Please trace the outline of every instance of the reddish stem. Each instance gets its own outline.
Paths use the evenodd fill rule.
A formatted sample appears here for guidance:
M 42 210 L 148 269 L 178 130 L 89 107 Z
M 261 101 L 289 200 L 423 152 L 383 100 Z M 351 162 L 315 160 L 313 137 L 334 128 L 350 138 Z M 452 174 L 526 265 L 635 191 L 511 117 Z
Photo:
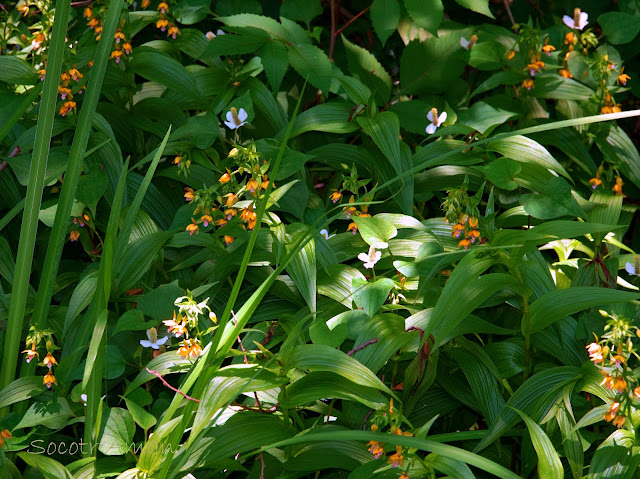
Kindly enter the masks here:
M 378 342 L 378 338 L 374 338 L 374 339 L 369 340 L 356 347 L 348 352 L 347 355 L 350 356 L 370 345 Z
M 200 403 L 200 400 L 194 398 L 189 396 L 183 392 L 178 389 L 175 388 L 168 383 L 167 382 L 159 372 L 155 370 L 151 370 L 148 368 L 145 369 L 150 373 L 154 375 L 159 379 L 160 379 L 165 386 L 175 392 L 180 394 L 187 399 L 195 402 Z

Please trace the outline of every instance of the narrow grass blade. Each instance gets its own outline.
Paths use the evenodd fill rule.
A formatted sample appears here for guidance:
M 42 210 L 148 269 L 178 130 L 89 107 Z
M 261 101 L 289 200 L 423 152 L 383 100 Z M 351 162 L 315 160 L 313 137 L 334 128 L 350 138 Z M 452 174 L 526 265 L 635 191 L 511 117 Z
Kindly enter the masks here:
M 71 211 L 73 205 L 88 141 L 91 131 L 96 108 L 100 95 L 114 35 L 120 20 L 123 1 L 110 0 L 101 39 L 98 45 L 87 88 L 78 120 L 78 124 L 72 145 L 63 185 L 61 191 L 56 214 L 44 263 L 32 319 L 32 323 L 41 328 L 46 327 L 47 317 L 59 264 L 64 244 Z
M 46 167 L 50 145 L 58 91 L 58 80 L 61 73 L 70 8 L 70 0 L 57 0 L 56 10 L 47 65 L 48 73 L 45 78 L 32 159 L 17 257 L 17 265 L 13 288 L 3 354 L 2 367 L 0 374 L 0 390 L 13 381 L 15 375 L 24 316 L 37 229 L 38 217 L 44 184 Z M 4 416 L 8 411 L 4 407 L 0 412 L 0 416 Z

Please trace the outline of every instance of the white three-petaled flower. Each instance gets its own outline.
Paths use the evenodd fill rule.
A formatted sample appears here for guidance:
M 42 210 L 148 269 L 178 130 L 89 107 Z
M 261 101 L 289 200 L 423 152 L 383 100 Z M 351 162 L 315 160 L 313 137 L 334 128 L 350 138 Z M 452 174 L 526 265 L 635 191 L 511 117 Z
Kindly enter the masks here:
M 569 17 L 568 15 L 563 15 L 563 21 L 565 25 L 572 29 L 583 30 L 588 23 L 588 13 L 584 12 L 577 11 L 574 18 Z M 576 25 L 576 19 L 578 23 Z
M 146 333 L 148 340 L 140 340 L 140 343 L 143 347 L 148 348 L 159 349 L 161 345 L 162 345 L 169 339 L 168 336 L 159 339 L 157 335 L 157 331 L 154 327 L 146 331 Z
M 625 266 L 626 271 L 631 275 L 640 275 L 640 272 L 636 269 L 635 265 L 630 262 L 627 262 Z
M 227 121 L 224 122 L 226 126 L 232 129 L 236 129 L 242 126 L 246 123 L 248 116 L 247 112 L 241 107 L 238 111 L 233 107 L 227 112 L 226 117 Z
M 329 235 L 329 233 L 327 229 L 323 229 L 320 231 L 320 235 L 324 237 L 327 240 L 332 237 L 336 235 Z
M 463 37 L 460 38 L 460 43 L 461 47 L 467 50 L 468 50 L 473 47 L 476 43 L 478 39 L 477 34 L 476 36 L 475 34 L 471 36 L 469 40 Z
M 222 30 L 220 29 L 219 28 L 215 34 L 211 31 L 206 32 L 206 34 L 205 35 L 208 40 L 211 40 L 215 38 L 220 35 L 225 35 L 225 32 Z
M 364 262 L 364 266 L 366 269 L 370 269 L 374 267 L 376 263 L 380 260 L 381 256 L 381 252 L 377 251 L 373 246 L 371 246 L 368 253 L 361 253 L 358 255 L 358 259 Z
M 440 126 L 446 121 L 447 117 L 447 112 L 442 112 L 438 117 L 438 112 L 436 108 L 431 108 L 431 110 L 427 113 L 427 117 L 430 123 L 426 128 L 426 133 L 431 134 L 435 133 L 436 129 Z

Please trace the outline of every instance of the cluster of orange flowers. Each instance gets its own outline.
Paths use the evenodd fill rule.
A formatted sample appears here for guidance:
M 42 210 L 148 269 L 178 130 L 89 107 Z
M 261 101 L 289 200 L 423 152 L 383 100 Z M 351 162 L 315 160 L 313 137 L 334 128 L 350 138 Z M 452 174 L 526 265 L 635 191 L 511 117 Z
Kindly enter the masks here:
M 470 216 L 466 214 L 461 214 L 459 217 L 458 223 L 452 225 L 452 238 L 457 238 L 463 236 L 457 246 L 464 247 L 465 250 L 478 239 L 481 235 L 478 229 L 478 218 L 475 216 Z M 446 218 L 445 221 L 450 222 Z
M 393 468 L 404 467 L 405 459 L 402 446 L 396 445 L 395 448 L 395 452 L 389 456 L 387 461 Z M 383 442 L 372 440 L 367 444 L 368 450 L 376 459 L 378 459 L 386 454 Z M 403 432 L 399 427 L 394 424 L 393 423 L 388 431 L 392 434 L 403 436 L 413 436 L 413 433 L 407 431 Z M 382 414 L 382 418 L 393 421 L 392 417 L 394 416 L 393 399 L 390 399 L 389 414 L 385 410 Z M 380 431 L 380 426 L 374 423 L 371 427 L 371 431 L 376 432 Z M 399 479 L 409 479 L 409 476 L 404 471 L 399 477 Z
M 59 114 L 62 116 L 66 116 L 71 111 L 76 110 L 77 105 L 73 98 L 73 92 L 71 86 L 71 82 L 72 80 L 77 83 L 85 76 L 78 70 L 77 65 L 75 65 L 67 71 L 63 71 L 60 76 L 60 83 L 58 87 L 58 92 L 63 102 L 59 110 Z M 38 70 L 38 73 L 41 81 L 44 81 L 46 74 L 46 68 Z M 78 88 L 77 94 L 81 94 L 87 88 L 84 84 Z
M 77 225 L 81 228 L 90 222 L 90 217 L 85 213 L 79 218 L 73 218 L 73 225 Z M 69 240 L 73 242 L 78 240 L 80 236 L 80 230 L 75 229 L 70 232 Z
M 345 211 L 345 215 L 346 219 L 351 219 L 352 216 L 365 217 L 372 217 L 368 212 L 368 205 L 363 205 L 361 212 L 352 204 L 356 201 L 354 195 L 351 195 L 348 203 L 351 206 L 346 206 L 342 209 Z M 343 197 L 343 193 L 335 188 L 329 197 L 334 204 L 340 201 Z M 351 231 L 354 236 L 358 231 L 357 224 L 353 221 L 347 226 L 347 232 Z M 365 201 L 370 201 L 369 198 L 365 198 Z
M 115 60 L 118 64 L 123 54 L 129 55 L 132 51 L 132 46 L 130 42 L 126 40 L 125 34 L 123 33 L 121 28 L 118 27 L 114 35 L 114 49 L 111 53 L 110 58 Z M 87 20 L 87 24 L 91 30 L 93 29 L 96 37 L 96 41 L 100 40 L 103 27 L 103 23 L 94 12 L 93 8 L 90 6 L 84 9 L 83 15 Z
M 36 332 L 32 326 L 32 332 L 27 337 L 26 341 L 27 349 L 21 352 L 26 354 L 26 362 L 30 363 L 33 358 L 39 358 L 39 354 L 37 348 L 41 340 L 44 340 L 46 349 L 46 355 L 40 365 L 47 367 L 48 371 L 43 378 L 43 384 L 50 388 L 52 384 L 58 384 L 52 369 L 54 365 L 59 365 L 56 359 L 52 354 L 55 349 L 58 349 L 53 343 L 51 331 Z
M 601 165 L 596 172 L 595 177 L 591 178 L 589 182 L 594 190 L 599 186 L 603 184 L 603 179 L 602 181 L 601 175 L 603 170 L 603 166 Z M 618 174 L 616 177 L 615 183 L 612 188 L 612 190 L 616 195 L 625 196 L 622 190 L 624 183 L 621 177 Z
M 633 411 L 632 403 L 640 400 L 640 386 L 634 370 L 630 367 L 629 362 L 636 354 L 633 340 L 640 336 L 640 330 L 632 325 L 630 321 L 622 316 L 611 315 L 604 311 L 599 311 L 602 315 L 609 318 L 605 327 L 605 333 L 599 341 L 596 335 L 596 341 L 586 346 L 590 359 L 604 377 L 600 385 L 613 393 L 612 401 L 608 410 L 604 415 L 604 419 L 619 428 L 623 427 Z
M 160 19 L 156 23 L 156 27 L 163 32 L 167 31 L 167 36 L 176 39 L 178 34 L 180 34 L 179 28 L 172 22 L 166 17 L 169 12 L 169 7 L 168 3 L 164 0 L 163 0 L 158 4 L 157 9 L 160 13 Z M 144 0 L 142 4 L 142 8 L 147 8 L 150 3 L 150 0 Z
M 225 172 L 217 181 L 223 189 L 222 193 L 226 193 L 213 198 L 212 190 L 206 191 L 197 191 L 186 186 L 184 196 L 187 201 L 199 204 L 194 211 L 194 215 L 202 214 L 199 219 L 192 218 L 192 222 L 185 228 L 191 235 L 199 233 L 200 225 L 206 228 L 212 225 L 223 227 L 238 219 L 242 227 L 249 230 L 254 229 L 257 223 L 256 200 L 259 196 L 260 192 L 268 188 L 270 180 L 266 169 L 267 161 L 263 160 L 263 168 L 261 168 L 257 161 L 258 154 L 252 150 L 243 148 L 242 158 L 246 157 L 250 158 L 249 163 L 254 162 L 253 166 L 246 164 L 233 171 L 227 168 Z M 241 208 L 237 206 L 241 199 L 245 195 L 249 196 L 250 200 L 249 204 Z M 233 148 L 228 155 L 229 158 L 236 158 L 241 153 L 237 148 Z M 235 237 L 230 235 L 224 235 L 224 242 L 228 245 L 235 241 Z M 175 164 L 183 166 L 183 156 L 177 156 L 174 160 Z M 235 175 L 243 175 L 246 173 L 250 176 L 237 180 Z M 272 182 L 273 188 L 276 185 Z

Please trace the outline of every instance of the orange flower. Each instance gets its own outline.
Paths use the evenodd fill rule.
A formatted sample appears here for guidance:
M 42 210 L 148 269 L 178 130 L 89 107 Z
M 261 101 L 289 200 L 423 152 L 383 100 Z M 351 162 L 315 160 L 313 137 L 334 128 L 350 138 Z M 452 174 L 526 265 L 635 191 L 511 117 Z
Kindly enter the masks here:
M 395 468 L 399 466 L 403 466 L 404 464 L 404 459 L 402 453 L 402 447 L 400 446 L 396 446 L 396 453 L 390 456 L 388 462 L 388 463 L 392 464 L 392 467 Z
M 50 369 L 46 375 L 45 375 L 43 379 L 43 384 L 44 384 L 48 387 L 46 388 L 50 388 L 52 384 L 56 384 L 57 386 L 57 381 L 51 370 Z
M 525 79 L 522 84 L 522 87 L 527 88 L 525 89 L 530 90 L 532 89 L 534 84 L 532 79 Z
M 457 238 L 459 237 L 461 233 L 465 228 L 462 224 L 458 223 L 459 224 L 452 225 L 452 238 Z
M 143 0 L 142 3 L 142 8 L 147 8 L 149 6 L 150 2 L 150 0 Z
M 369 451 L 377 460 L 380 456 L 384 455 L 385 451 L 383 447 L 383 443 L 376 441 L 371 440 L 367 445 Z
M 123 32 L 119 30 L 115 32 L 114 37 L 116 43 L 119 44 L 120 42 L 120 40 L 125 40 L 125 36 Z
M 476 228 L 478 224 L 478 218 L 474 216 L 469 218 L 469 226 L 472 228 Z
M 515 50 L 511 49 L 513 50 L 509 50 L 507 54 L 507 60 L 512 60 L 515 56 L 516 53 Z
M 131 53 L 132 51 L 132 46 L 129 42 L 125 42 L 123 45 L 123 50 L 127 55 Z
M 353 222 L 348 225 L 347 232 L 350 231 L 355 235 L 356 234 L 358 230 L 357 226 L 355 222 Z
M 528 64 L 525 70 L 529 70 L 530 74 L 532 77 L 539 71 L 543 68 L 545 67 L 545 63 L 539 60 L 537 60 L 533 62 L 529 64 Z
M 74 81 L 78 81 L 79 79 L 83 78 L 83 74 L 76 68 L 74 67 L 70 69 L 68 73 Z
M 343 196 L 341 192 L 337 190 L 331 190 L 334 191 L 330 196 L 330 198 L 334 204 L 339 201 L 342 197 Z
M 635 389 L 634 387 L 633 393 L 636 397 L 636 398 L 640 399 L 640 387 L 636 387 Z
M 200 220 L 202 223 L 204 227 L 208 227 L 209 223 L 213 221 L 212 217 L 208 215 L 205 215 L 201 216 Z
M 182 357 L 184 359 L 190 356 L 195 358 L 199 355 L 202 350 L 198 340 L 193 338 L 186 340 L 186 339 L 182 341 L 182 345 L 177 352 L 178 355 L 179 353 Z
M 470 246 L 471 242 L 470 240 L 465 238 L 466 239 L 461 240 L 458 244 L 458 246 L 464 247 L 465 250 Z
M 566 68 L 563 68 L 558 71 L 558 72 L 562 77 L 567 78 L 573 78 L 573 77 L 570 71 Z
M 185 192 L 184 196 L 187 202 L 192 202 L 195 196 L 195 192 L 192 188 L 186 187 L 184 188 Z
M 263 177 L 263 181 L 261 183 L 261 188 L 263 189 L 267 189 L 269 185 L 269 182 L 268 175 L 265 174 Z M 275 187 L 275 184 L 273 184 L 273 187 Z
M 549 44 L 545 44 L 542 48 L 542 52 L 543 50 L 549 56 L 552 54 L 550 53 L 556 50 L 554 46 Z
M 624 184 L 621 178 L 622 177 L 617 177 L 616 180 L 616 184 L 613 186 L 612 191 L 614 191 L 616 195 L 623 195 L 622 191 L 622 187 Z
M 257 218 L 257 214 L 253 209 L 253 204 L 252 204 L 247 207 L 247 208 L 243 209 L 240 215 L 242 221 L 247 222 L 254 220 Z
M 225 219 L 224 218 L 216 220 L 216 225 L 220 227 L 221 227 L 227 224 L 229 222 Z
M 586 346 L 586 349 L 587 347 L 590 358 L 590 360 L 596 363 L 604 361 L 603 356 L 603 352 L 602 348 L 599 344 L 594 342 Z
M 163 1 L 158 5 L 157 10 L 159 10 L 162 14 L 167 13 L 165 12 L 169 10 L 169 8 L 168 4 L 164 1 Z
M 232 243 L 236 239 L 232 236 L 226 235 L 224 237 L 225 244 L 228 245 Z
M 88 18 L 92 17 L 92 9 L 89 7 L 88 7 L 84 9 L 83 17 Z
M 626 86 L 627 81 L 630 80 L 631 77 L 628 75 L 621 72 L 621 74 L 617 76 L 617 81 L 623 85 L 624 86 Z
M 115 62 L 118 63 L 120 62 L 120 57 L 122 56 L 123 52 L 122 50 L 115 50 L 111 52 L 110 58 L 115 58 Z
M 227 220 L 231 220 L 233 217 L 237 215 L 237 210 L 234 208 L 230 208 L 226 210 L 225 209 L 224 214 Z
M 87 25 L 88 25 L 90 29 L 93 29 L 99 25 L 99 22 L 97 18 L 92 18 L 88 21 Z
M 97 41 L 99 41 L 101 37 L 101 33 L 103 29 L 103 27 L 101 26 L 99 26 L 95 28 L 96 40 Z
M 173 164 L 179 165 L 181 163 L 182 157 L 180 156 L 176 156 L 173 161 Z
M 36 72 L 40 75 L 40 80 L 43 81 L 44 81 L 46 73 L 46 69 L 41 69 Z
M 255 196 L 255 192 L 258 188 L 258 182 L 253 178 L 252 178 L 247 182 L 246 186 L 247 190 L 253 195 Z
M 192 218 L 192 223 L 190 224 L 186 227 L 186 231 L 188 231 L 190 235 L 193 235 L 194 231 L 197 235 L 199 231 L 199 227 L 194 218 Z
M 5 439 L 11 439 L 12 437 L 12 433 L 7 429 L 3 429 L 5 430 L 0 431 L 0 436 Z
M 173 38 L 174 39 L 176 39 L 177 35 L 180 34 L 179 28 L 175 25 L 171 25 L 169 29 L 168 28 L 167 36 L 169 36 Z
M 229 170 L 227 169 L 226 173 L 221 176 L 218 181 L 222 184 L 229 182 L 231 180 L 231 176 Z
M 471 243 L 474 243 L 476 238 L 477 239 L 480 235 L 480 233 L 479 231 L 474 229 L 475 230 L 471 230 L 467 233 L 467 237 L 470 239 Z
M 564 42 L 565 45 L 572 45 L 575 43 L 576 39 L 574 32 L 570 32 L 565 35 Z
M 175 310 L 173 314 L 173 319 L 163 321 L 163 324 L 168 327 L 168 332 L 171 334 L 172 330 L 175 337 L 179 337 L 183 335 L 183 334 L 187 334 L 187 330 L 185 322 L 180 320 L 183 316 L 176 317 Z
M 233 193 L 230 193 L 226 195 L 223 197 L 227 198 L 226 205 L 228 207 L 230 207 L 234 205 L 238 200 L 237 196 Z
M 156 22 L 156 28 L 157 28 L 164 32 L 166 29 L 169 23 L 167 19 L 163 18 Z
M 71 89 L 64 87 L 61 85 L 58 86 L 58 91 L 60 94 L 61 99 L 64 100 L 69 96 L 69 98 L 72 98 L 73 97 L 71 91 Z
M 38 357 L 39 356 L 36 350 L 35 349 L 35 342 L 34 342 L 31 349 L 28 349 L 21 352 L 23 353 L 27 353 L 27 354 L 26 360 L 28 364 L 34 357 Z
M 60 80 L 64 85 L 65 86 L 67 85 L 71 78 L 71 77 L 68 72 L 64 71 L 66 72 L 62 72 L 60 76 Z
M 43 361 L 43 365 L 48 367 L 50 370 L 53 365 L 58 365 L 58 363 L 54 356 L 53 356 L 49 351 Z

